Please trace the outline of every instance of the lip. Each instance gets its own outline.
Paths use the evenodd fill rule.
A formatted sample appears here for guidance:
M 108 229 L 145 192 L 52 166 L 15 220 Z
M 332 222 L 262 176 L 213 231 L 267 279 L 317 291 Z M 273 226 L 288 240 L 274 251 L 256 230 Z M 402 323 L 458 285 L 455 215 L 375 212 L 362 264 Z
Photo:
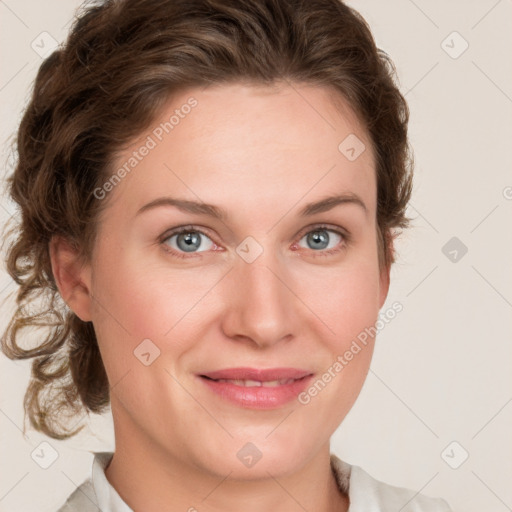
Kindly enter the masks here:
M 288 379 L 299 379 L 312 374 L 311 371 L 287 367 L 283 368 L 277 368 L 259 369 L 247 367 L 240 367 L 238 368 L 231 368 L 208 372 L 202 373 L 201 376 L 205 376 L 211 379 L 229 379 L 233 380 L 237 379 L 242 380 L 258 380 L 264 382 L 275 380 Z
M 241 407 L 256 409 L 271 409 L 280 407 L 296 399 L 299 394 L 306 388 L 314 375 L 311 371 L 292 368 L 280 368 L 258 369 L 244 367 L 246 368 L 232 368 L 202 373 L 196 375 L 206 386 L 210 390 L 224 399 Z M 294 379 L 291 383 L 278 385 L 274 387 L 254 386 L 246 387 L 227 382 L 218 382 L 217 379 L 241 380 L 252 380 L 266 382 L 277 380 Z

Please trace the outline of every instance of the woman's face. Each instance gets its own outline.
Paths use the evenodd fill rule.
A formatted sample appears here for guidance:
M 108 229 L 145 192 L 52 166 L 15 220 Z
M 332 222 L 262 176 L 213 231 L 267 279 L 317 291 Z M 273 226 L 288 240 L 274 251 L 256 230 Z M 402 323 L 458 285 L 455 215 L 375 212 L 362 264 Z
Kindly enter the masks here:
M 367 375 L 373 349 L 372 338 L 356 352 L 353 343 L 361 332 L 374 325 L 388 290 L 388 273 L 379 274 L 376 235 L 376 192 L 375 161 L 367 134 L 346 105 L 342 114 L 334 105 L 329 89 L 286 85 L 279 88 L 225 85 L 181 92 L 130 148 L 117 155 L 112 174 L 117 176 L 95 194 L 110 202 L 102 215 L 91 264 L 82 276 L 92 295 L 88 309 L 80 316 L 93 322 L 110 384 L 117 447 L 142 446 L 219 476 L 254 478 L 293 471 L 327 446 L 330 437 L 351 408 Z M 254 369 L 253 373 L 212 374 L 224 369 Z M 335 196 L 347 196 L 357 200 L 323 202 Z M 257 370 L 278 368 L 276 374 L 257 374 Z M 267 383 L 284 377 L 294 379 L 293 383 Z M 214 381 L 221 377 L 258 382 Z M 185 234 L 173 233 L 184 226 Z M 352 349 L 353 358 L 343 356 Z

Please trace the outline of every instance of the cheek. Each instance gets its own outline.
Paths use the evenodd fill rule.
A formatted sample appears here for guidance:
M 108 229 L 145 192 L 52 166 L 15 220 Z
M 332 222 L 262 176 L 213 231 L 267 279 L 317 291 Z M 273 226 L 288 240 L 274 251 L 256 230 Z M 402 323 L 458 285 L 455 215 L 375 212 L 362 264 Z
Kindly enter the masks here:
M 93 322 L 106 368 L 110 366 L 112 379 L 118 378 L 135 363 L 137 369 L 139 364 L 134 355 L 140 344 L 149 338 L 161 353 L 165 352 L 173 359 L 177 358 L 188 349 L 190 334 L 200 325 L 197 315 L 206 318 L 203 306 L 207 301 L 203 299 L 209 290 L 213 289 L 222 275 L 217 272 L 201 272 L 196 269 L 192 271 L 170 269 L 163 263 L 150 262 L 141 265 L 142 257 L 131 256 L 127 251 L 115 259 L 112 251 L 106 246 L 98 259 L 102 263 L 95 266 L 93 285 Z
M 353 337 L 359 331 L 367 326 L 369 322 L 373 324 L 378 313 L 378 296 L 379 288 L 377 275 L 370 269 L 360 269 L 354 271 L 349 274 L 342 277 L 339 281 L 333 283 L 337 290 L 332 302 L 327 304 L 330 315 L 335 325 L 335 330 L 346 335 Z
M 327 349 L 321 371 L 309 388 L 299 398 L 299 402 L 309 411 L 310 417 L 323 418 L 318 423 L 318 429 L 325 429 L 325 435 L 331 435 L 344 418 L 353 405 L 359 394 L 366 378 L 373 354 L 374 340 L 372 328 L 375 324 L 379 313 L 378 299 L 379 290 L 378 273 L 372 265 L 360 265 L 331 275 L 326 293 L 314 292 L 315 310 L 322 324 L 330 328 L 318 327 L 325 333 L 322 337 L 323 346 Z
M 303 276 L 301 281 L 299 293 L 312 312 L 326 327 L 327 337 L 330 341 L 331 349 L 338 351 L 344 348 L 347 343 L 369 326 L 374 324 L 377 318 L 379 310 L 379 280 L 377 268 L 372 262 L 365 264 L 360 262 L 357 266 L 341 266 L 337 269 L 326 269 Z
M 200 297 L 197 283 L 191 283 L 189 273 L 174 270 L 172 273 L 162 265 L 144 262 L 143 258 L 127 253 L 113 260 L 109 248 L 104 248 L 102 263 L 95 268 L 94 295 L 99 299 L 95 305 L 96 319 L 101 323 L 118 325 L 113 327 L 122 328 L 135 338 L 156 336 L 161 337 L 170 329 L 177 320 L 185 315 L 187 311 Z
M 163 313 L 174 310 L 179 299 L 161 293 L 162 283 L 158 284 L 148 279 L 148 271 L 144 265 L 138 264 L 124 253 L 116 254 L 106 244 L 98 253 L 97 263 L 94 268 L 92 287 L 93 294 L 92 309 L 93 322 L 103 360 L 111 383 L 118 380 L 128 371 L 141 365 L 135 354 L 138 347 L 146 340 L 155 340 L 158 348 L 161 343 L 157 341 L 170 327 L 170 315 Z

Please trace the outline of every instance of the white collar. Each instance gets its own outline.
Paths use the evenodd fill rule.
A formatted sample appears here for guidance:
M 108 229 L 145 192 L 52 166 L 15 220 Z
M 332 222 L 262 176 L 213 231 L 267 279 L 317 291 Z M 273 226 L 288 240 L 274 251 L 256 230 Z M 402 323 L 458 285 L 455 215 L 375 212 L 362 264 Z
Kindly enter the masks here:
M 95 454 L 92 471 L 92 483 L 98 501 L 97 505 L 102 512 L 133 512 L 133 510 L 124 502 L 115 489 L 110 483 L 106 477 L 105 470 L 112 458 L 114 454 L 113 452 L 100 452 Z

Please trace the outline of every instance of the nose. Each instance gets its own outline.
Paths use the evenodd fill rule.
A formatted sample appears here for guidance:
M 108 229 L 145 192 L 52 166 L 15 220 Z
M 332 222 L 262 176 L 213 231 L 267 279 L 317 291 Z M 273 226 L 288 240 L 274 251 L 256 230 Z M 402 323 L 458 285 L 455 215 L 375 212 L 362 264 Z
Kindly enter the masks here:
M 281 341 L 287 341 L 295 336 L 299 327 L 298 322 L 297 299 L 293 293 L 293 287 L 289 274 L 278 266 L 269 264 L 271 259 L 262 256 L 250 264 L 241 260 L 237 262 L 229 276 L 229 280 L 224 291 L 227 295 L 222 323 L 225 335 L 240 341 L 245 340 L 262 348 L 271 346 Z

